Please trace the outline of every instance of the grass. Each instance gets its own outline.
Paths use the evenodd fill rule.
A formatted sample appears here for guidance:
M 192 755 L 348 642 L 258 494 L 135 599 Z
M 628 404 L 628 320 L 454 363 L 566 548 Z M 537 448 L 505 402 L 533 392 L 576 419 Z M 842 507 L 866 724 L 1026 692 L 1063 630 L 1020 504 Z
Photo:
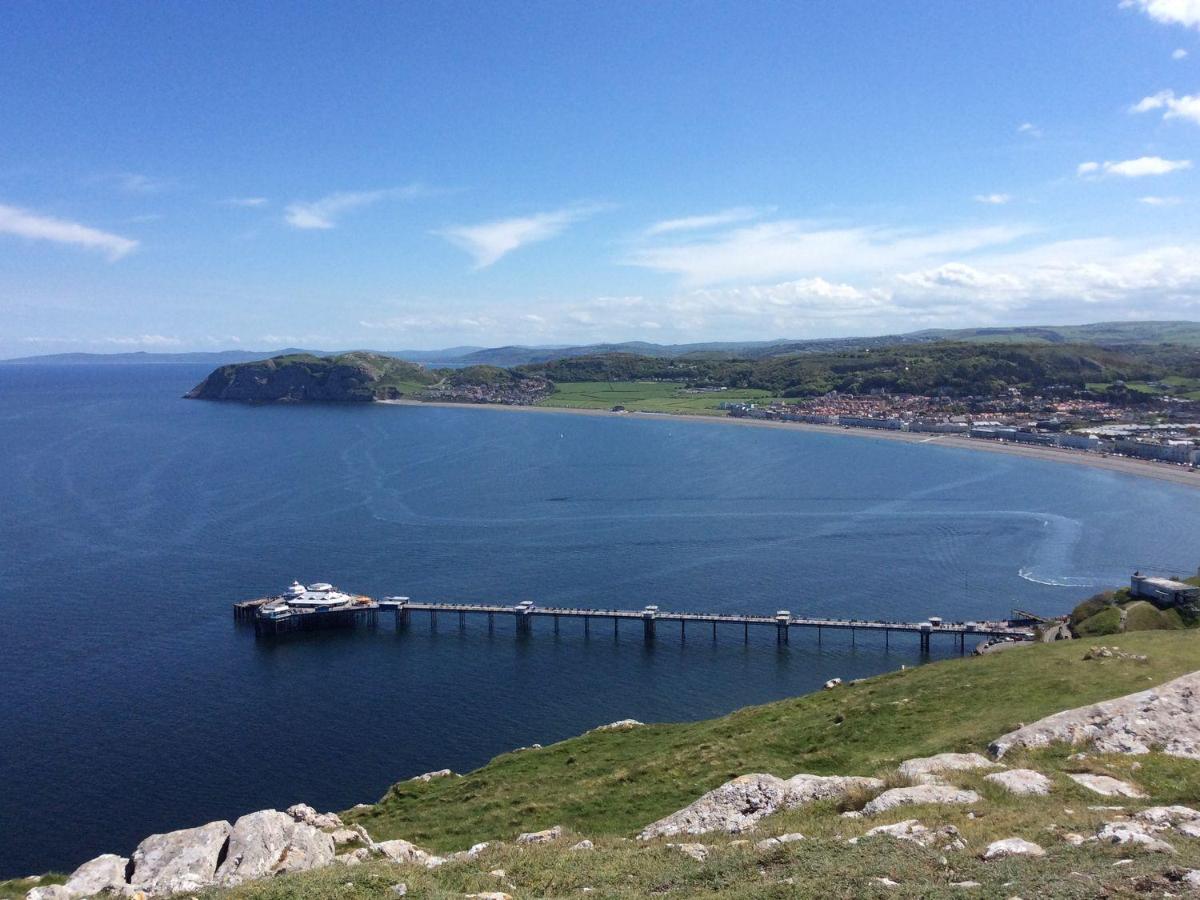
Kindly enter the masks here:
M 1065 834 L 1089 835 L 1115 816 L 1109 805 L 1196 804 L 1200 794 L 1200 762 L 1152 754 L 1137 757 L 1076 752 L 1066 745 L 1008 754 L 1005 764 L 1034 768 L 1050 776 L 1054 787 L 1047 797 L 1014 797 L 984 779 L 985 772 L 950 773 L 948 779 L 982 795 L 974 807 L 902 807 L 874 818 L 846 819 L 833 801 L 814 804 L 764 818 L 752 835 L 685 838 L 708 846 L 708 859 L 696 861 L 658 841 L 645 844 L 628 839 L 640 826 L 695 799 L 704 790 L 747 771 L 888 774 L 905 758 L 950 750 L 983 750 L 989 740 L 1021 723 L 1061 709 L 1131 692 L 1178 676 L 1197 667 L 1196 637 L 1188 633 L 1144 632 L 1120 637 L 1120 648 L 1149 656 L 1145 663 L 1127 659 L 1083 660 L 1086 645 L 1079 641 L 1040 645 L 991 656 L 932 664 L 703 722 L 588 734 L 544 748 L 506 754 L 466 777 L 419 784 L 401 783 L 374 809 L 344 815 L 364 824 L 377 839 L 400 836 L 443 851 L 462 849 L 478 839 L 501 839 L 473 861 L 451 862 L 433 871 L 376 861 L 352 868 L 335 867 L 202 894 L 201 900 L 253 900 L 393 897 L 392 885 L 404 882 L 411 897 L 446 898 L 499 890 L 516 897 L 841 898 L 1057 897 L 1068 898 L 1164 896 L 1185 893 L 1178 881 L 1183 870 L 1200 867 L 1200 841 L 1164 833 L 1178 853 L 1164 856 L 1096 842 L 1072 847 Z M 928 849 L 881 837 L 848 844 L 872 827 L 914 817 L 931 827 L 954 825 L 967 846 L 965 850 Z M 1075 771 L 1105 774 L 1138 784 L 1150 797 L 1134 803 L 1097 797 L 1066 777 Z M 992 840 L 1018 835 L 1047 849 L 1044 858 L 983 862 L 981 853 Z M 563 823 L 568 833 L 553 845 L 520 847 L 510 843 L 517 832 Z M 753 842 L 791 831 L 807 836 L 801 841 L 758 851 Z M 593 851 L 573 852 L 568 847 L 584 836 L 596 843 Z M 981 884 L 971 892 L 953 885 L 962 880 Z
M 983 657 L 942 662 L 881 676 L 843 688 L 742 710 L 725 717 L 694 723 L 652 725 L 626 732 L 588 734 L 542 748 L 505 754 L 465 777 L 395 785 L 375 807 L 348 812 L 345 818 L 362 823 L 377 839 L 401 837 L 439 851 L 460 850 L 482 840 L 509 839 L 518 832 L 562 824 L 589 836 L 630 836 L 646 824 L 689 803 L 701 793 L 746 772 L 874 775 L 906 758 L 946 751 L 984 750 L 991 739 L 1019 725 L 1061 709 L 1135 691 L 1188 672 L 1198 665 L 1196 635 L 1186 632 L 1143 632 L 1120 636 L 1121 649 L 1150 655 L 1149 664 L 1126 660 L 1083 660 L 1082 641 L 1041 645 Z
M 719 403 L 742 401 L 760 402 L 770 399 L 770 392 L 753 389 L 730 389 L 725 391 L 695 392 L 675 383 L 628 381 L 624 382 L 581 382 L 556 384 L 554 392 L 538 404 L 543 406 L 592 409 L 609 409 L 618 404 L 632 411 L 702 414 L 717 414 Z

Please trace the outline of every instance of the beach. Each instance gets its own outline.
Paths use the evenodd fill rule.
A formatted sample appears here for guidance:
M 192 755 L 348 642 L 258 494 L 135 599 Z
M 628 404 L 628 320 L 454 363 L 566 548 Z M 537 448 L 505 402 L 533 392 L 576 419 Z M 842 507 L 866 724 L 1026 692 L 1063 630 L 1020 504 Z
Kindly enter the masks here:
M 1200 472 L 1183 466 L 1080 451 L 966 437 L 961 435 L 934 434 L 789 422 L 716 415 L 643 412 L 614 412 L 610 410 L 566 407 L 441 402 L 398 399 L 375 401 L 387 405 L 490 410 L 503 412 L 577 415 L 623 419 L 669 420 L 682 423 L 699 423 L 802 431 L 849 437 L 934 445 L 958 449 L 1014 455 L 1032 459 L 1082 466 L 1193 487 L 1200 487 Z

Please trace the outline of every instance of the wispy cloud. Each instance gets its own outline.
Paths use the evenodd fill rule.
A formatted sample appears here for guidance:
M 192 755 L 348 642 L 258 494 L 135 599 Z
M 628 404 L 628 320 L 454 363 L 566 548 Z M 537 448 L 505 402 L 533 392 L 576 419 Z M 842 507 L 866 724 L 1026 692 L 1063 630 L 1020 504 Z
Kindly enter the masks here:
M 1024 122 L 1017 127 L 1017 133 L 1034 138 L 1039 138 L 1043 136 L 1042 129 L 1030 122 Z
M 1176 96 L 1172 90 L 1165 90 L 1158 93 L 1144 98 L 1130 108 L 1130 113 L 1142 113 L 1159 109 L 1163 110 L 1163 120 L 1178 118 L 1200 124 L 1200 95 L 1190 95 Z
M 991 193 L 989 194 L 983 194 L 975 195 L 973 199 L 977 202 L 989 205 L 1004 205 L 1008 203 L 1013 199 L 1011 195 L 1004 193 Z
M 1164 24 L 1173 24 L 1200 29 L 1200 0 L 1121 0 L 1120 7 L 1125 8 L 1134 8 L 1144 13 L 1157 22 Z
M 1178 196 L 1156 196 L 1152 195 L 1139 198 L 1139 202 L 1145 205 L 1159 207 L 1163 207 L 1179 205 L 1182 201 Z
M 757 218 L 767 211 L 753 207 L 743 206 L 726 209 L 715 213 L 664 220 L 654 223 L 646 229 L 645 234 L 649 236 L 673 232 L 701 230 L 742 222 Z
M 476 270 L 489 267 L 509 253 L 521 247 L 555 237 L 571 225 L 602 210 L 604 206 L 589 206 L 568 208 L 526 216 L 495 220 L 474 225 L 451 227 L 434 232 L 474 257 Z
M 284 210 L 284 221 L 292 227 L 304 230 L 324 230 L 336 227 L 337 221 L 343 214 L 389 199 L 412 199 L 425 194 L 428 190 L 423 186 L 414 184 L 402 187 L 364 191 L 345 191 L 332 193 L 314 201 L 290 203 Z
M 1171 53 L 1171 59 L 1177 61 L 1185 59 L 1188 55 L 1188 51 L 1183 48 L 1178 48 Z
M 137 241 L 71 221 L 42 215 L 16 207 L 0 204 L 0 233 L 36 240 L 43 240 L 102 252 L 113 262 L 133 251 L 140 245 Z
M 907 265 L 919 265 L 921 261 L 951 253 L 963 253 L 1010 242 L 1031 232 L 1025 226 L 995 226 L 934 231 L 912 231 L 872 227 L 823 227 L 799 220 L 778 220 L 734 229 L 700 240 L 650 245 L 635 249 L 623 260 L 626 264 L 680 276 L 685 284 L 699 286 L 739 280 L 758 281 L 780 277 L 855 273 Z
M 173 179 L 156 177 L 134 172 L 118 172 L 102 176 L 97 180 L 103 183 L 107 183 L 126 193 L 142 195 L 158 194 L 175 188 L 179 184 Z
M 1190 169 L 1192 165 L 1191 160 L 1170 160 L 1155 156 L 1147 156 L 1118 162 L 1106 161 L 1102 163 L 1093 161 L 1081 163 L 1077 168 L 1077 175 L 1084 177 L 1116 176 L 1131 178 L 1163 175 L 1182 170 Z
M 223 201 L 224 205 L 229 206 L 245 208 L 256 208 L 266 206 L 269 202 L 268 198 L 256 196 L 248 196 L 246 197 L 231 197 Z

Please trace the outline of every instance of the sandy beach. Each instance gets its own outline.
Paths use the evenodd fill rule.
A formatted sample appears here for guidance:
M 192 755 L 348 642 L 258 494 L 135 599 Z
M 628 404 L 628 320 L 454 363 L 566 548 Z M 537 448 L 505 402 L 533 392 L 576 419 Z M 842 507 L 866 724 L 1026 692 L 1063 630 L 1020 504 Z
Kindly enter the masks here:
M 444 403 L 400 399 L 376 402 L 391 405 L 486 410 L 515 413 L 578 415 L 619 419 L 667 420 L 688 424 L 710 424 L 743 427 L 767 428 L 821 433 L 851 438 L 898 441 L 915 444 L 927 444 L 976 451 L 1014 455 L 1032 459 L 1082 466 L 1200 488 L 1200 471 L 1170 464 L 1063 449 L 985 440 L 956 435 L 931 434 L 776 421 L 716 415 L 639 412 L 616 413 L 609 410 L 543 406 L 516 406 L 496 404 Z

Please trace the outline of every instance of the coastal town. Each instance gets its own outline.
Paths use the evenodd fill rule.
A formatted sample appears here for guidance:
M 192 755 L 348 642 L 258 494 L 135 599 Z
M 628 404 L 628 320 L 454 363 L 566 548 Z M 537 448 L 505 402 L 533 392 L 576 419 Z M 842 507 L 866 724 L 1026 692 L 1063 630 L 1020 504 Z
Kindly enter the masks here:
M 1128 406 L 1105 400 L 1076 397 L 1025 396 L 1016 388 L 999 397 L 950 397 L 879 394 L 863 396 L 832 393 L 806 400 L 774 400 L 763 403 L 731 401 L 718 404 L 728 415 L 743 418 L 901 432 L 955 435 L 970 438 L 1109 455 L 1195 468 L 1200 465 L 1200 402 L 1167 398 L 1150 406 Z

